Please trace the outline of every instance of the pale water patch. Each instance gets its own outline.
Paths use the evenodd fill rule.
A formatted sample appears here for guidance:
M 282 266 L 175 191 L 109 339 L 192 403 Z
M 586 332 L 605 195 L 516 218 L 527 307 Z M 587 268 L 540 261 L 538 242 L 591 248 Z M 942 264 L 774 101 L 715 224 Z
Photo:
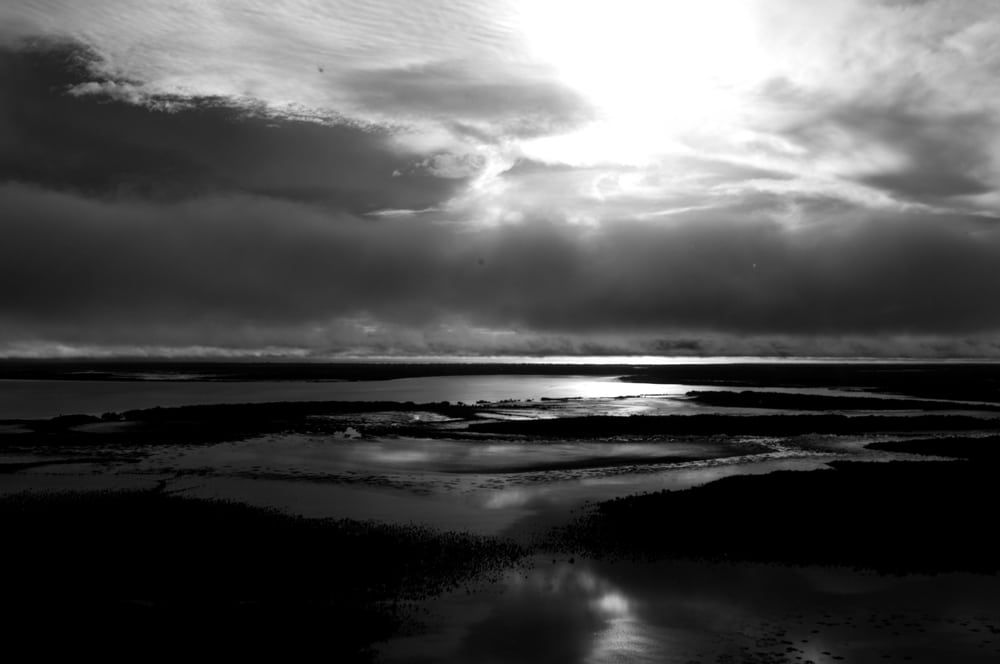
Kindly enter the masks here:
M 421 525 L 447 531 L 462 531 L 486 535 L 502 532 L 521 519 L 531 515 L 531 511 L 524 508 L 491 511 L 482 509 L 475 497 L 440 493 L 420 493 L 400 488 L 367 484 L 333 484 L 271 479 L 253 479 L 234 477 L 188 477 L 169 483 L 168 490 L 188 497 L 231 500 L 259 507 L 275 509 L 311 518 L 374 520 L 388 523 Z
M 220 382 L 176 381 L 0 380 L 0 419 L 22 419 L 45 418 L 68 414 L 98 414 L 147 408 L 228 403 L 253 403 L 291 401 L 392 401 L 426 403 L 446 401 L 472 403 L 479 401 L 527 400 L 575 398 L 609 398 L 648 394 L 680 396 L 693 387 L 681 385 L 621 382 L 616 377 L 517 375 L 481 375 L 477 376 L 435 376 L 374 381 L 262 381 Z
M 167 489 L 194 496 L 227 498 L 315 517 L 373 519 L 495 534 L 507 531 L 528 535 L 515 526 L 523 520 L 549 524 L 570 518 L 571 512 L 589 501 L 601 501 L 641 492 L 689 488 L 731 475 L 821 468 L 834 455 L 819 452 L 765 447 L 755 442 L 701 439 L 656 443 L 520 443 L 400 438 L 344 440 L 294 435 L 265 437 L 247 441 L 156 452 L 131 467 L 133 471 L 177 473 Z
M 433 439 L 406 437 L 359 438 L 352 436 L 268 435 L 241 441 L 204 445 L 151 447 L 127 457 L 58 466 L 43 466 L 0 477 L 0 488 L 126 488 L 156 485 L 150 478 L 163 479 L 166 490 L 192 496 L 224 498 L 316 517 L 367 519 L 428 525 L 448 530 L 528 535 L 531 528 L 563 521 L 584 504 L 644 492 L 685 489 L 732 475 L 768 473 L 777 470 L 814 470 L 834 459 L 887 459 L 896 456 L 862 448 L 872 437 L 805 436 L 792 439 L 759 437 L 686 437 L 648 441 L 526 441 L 495 439 Z
M 649 442 L 537 441 L 518 441 L 479 439 L 438 439 L 407 437 L 356 438 L 289 434 L 267 436 L 206 446 L 174 447 L 152 453 L 139 465 L 154 467 L 166 465 L 184 471 L 203 469 L 221 473 L 268 473 L 318 478 L 348 472 L 365 473 L 437 474 L 456 477 L 468 474 L 515 474 L 550 471 L 555 472 L 746 455 L 749 450 L 739 442 L 693 438 Z

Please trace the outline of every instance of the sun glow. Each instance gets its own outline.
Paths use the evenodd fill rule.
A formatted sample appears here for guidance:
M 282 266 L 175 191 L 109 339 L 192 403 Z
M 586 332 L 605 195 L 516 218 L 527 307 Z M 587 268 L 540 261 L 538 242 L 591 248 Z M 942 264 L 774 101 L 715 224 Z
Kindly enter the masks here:
M 538 155 L 573 162 L 623 161 L 634 162 L 655 158 L 658 151 L 674 151 L 689 133 L 733 132 L 739 123 L 748 89 L 766 75 L 767 68 L 756 30 L 753 3 L 747 0 L 528 0 L 522 11 L 528 45 L 536 56 L 555 67 L 562 81 L 584 94 L 596 107 L 600 118 L 592 126 L 571 135 L 542 139 L 528 147 Z

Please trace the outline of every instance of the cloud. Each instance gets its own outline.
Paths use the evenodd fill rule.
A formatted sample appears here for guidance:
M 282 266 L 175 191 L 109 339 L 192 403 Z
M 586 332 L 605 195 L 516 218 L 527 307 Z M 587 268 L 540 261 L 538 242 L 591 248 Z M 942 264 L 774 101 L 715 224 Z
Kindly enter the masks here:
M 625 220 L 584 230 L 570 222 L 535 219 L 489 227 L 396 218 L 367 220 L 305 204 L 239 194 L 174 202 L 102 201 L 15 184 L 0 186 L 0 199 L 6 212 L 5 241 L 0 249 L 0 315 L 6 343 L 36 339 L 71 344 L 91 344 L 260 347 L 278 345 L 323 349 L 391 350 L 393 346 L 436 350 L 554 348 L 650 348 L 656 339 L 717 339 L 706 347 L 721 351 L 726 335 L 768 338 L 982 336 L 1000 330 L 1000 314 L 994 304 L 1000 273 L 1000 231 L 978 219 L 901 217 L 833 218 L 804 229 L 790 229 L 768 218 L 701 211 L 667 223 Z
M 758 15 L 769 64 L 745 101 L 747 110 L 741 126 L 749 140 L 733 142 L 725 133 L 716 150 L 791 174 L 793 190 L 800 194 L 812 191 L 840 191 L 842 196 L 887 209 L 911 205 L 994 214 L 1000 181 L 996 128 L 1000 118 L 1000 85 L 995 74 L 1000 63 L 1000 20 L 989 2 L 888 2 L 861 0 L 820 4 L 771 0 L 759 3 Z
M 108 0 L 94 0 L 84 12 L 76 3 L 53 0 L 0 8 L 0 22 L 9 21 L 15 36 L 79 42 L 95 54 L 90 68 L 95 79 L 78 87 L 76 92 L 121 95 L 124 89 L 108 85 L 107 81 L 129 81 L 129 95 L 218 98 L 232 105 L 247 101 L 277 113 L 300 113 L 370 125 L 452 128 L 466 124 L 499 139 L 506 134 L 531 135 L 582 122 L 591 112 L 581 96 L 557 80 L 553 68 L 530 57 L 517 30 L 518 10 L 509 3 L 428 0 L 418 6 L 399 0 L 381 0 L 362 4 L 344 1 L 317 3 L 309 0 L 243 1 L 224 6 L 152 2 L 134 6 Z
M 464 62 L 437 62 L 416 66 L 386 69 L 369 69 L 353 72 L 342 79 L 343 85 L 351 90 L 359 104 L 372 111 L 402 117 L 436 119 L 446 124 L 461 123 L 479 127 L 483 134 L 498 138 L 529 137 L 562 132 L 580 125 L 592 118 L 594 111 L 580 94 L 554 81 L 554 73 L 542 67 L 509 66 L 503 69 L 474 67 Z
M 996 134 L 1000 116 L 983 110 L 949 112 L 928 108 L 927 99 L 931 93 L 916 84 L 899 92 L 895 98 L 879 101 L 862 97 L 843 100 L 799 88 L 786 81 L 773 81 L 767 88 L 775 104 L 798 109 L 798 114 L 778 131 L 782 138 L 805 152 L 810 158 L 843 178 L 880 190 L 903 202 L 948 206 L 962 204 L 962 198 L 990 192 L 997 189 L 1000 165 L 995 162 Z
M 885 189 L 899 196 L 924 202 L 965 195 L 987 193 L 996 187 L 990 143 L 997 129 L 997 118 L 983 114 L 963 114 L 947 117 L 924 117 L 906 112 L 892 113 L 870 113 L 864 111 L 841 118 L 842 126 L 854 130 L 862 137 L 895 148 L 900 156 L 900 167 L 862 176 L 861 182 Z
M 857 1 L 832 7 L 795 3 L 772 24 L 773 55 L 782 56 L 766 82 L 738 90 L 747 112 L 668 140 L 641 121 L 630 135 L 643 158 L 616 159 L 617 126 L 524 50 L 506 8 L 473 3 L 320 5 L 305 2 L 196 6 L 186 15 L 166 3 L 130 6 L 53 2 L 0 8 L 3 39 L 19 45 L 0 49 L 0 208 L 5 212 L 0 257 L 0 353 L 116 349 L 206 352 L 422 353 L 999 354 L 1000 226 L 989 218 L 997 188 L 995 99 L 976 57 L 1000 64 L 989 39 L 996 27 L 980 9 L 945 18 L 938 3 L 903 6 Z M 816 24 L 815 43 L 804 44 L 796 26 Z M 669 83 L 640 77 L 645 90 Z M 942 47 L 920 46 L 932 36 Z
M 78 46 L 41 42 L 33 48 L 0 51 L 0 139 L 5 149 L 0 154 L 0 178 L 101 195 L 118 194 L 172 198 L 241 192 L 324 204 L 339 209 L 363 211 L 385 208 L 423 208 L 446 200 L 464 183 L 461 178 L 440 178 L 416 165 L 428 155 L 403 149 L 389 130 L 279 118 L 249 111 L 219 98 L 156 98 L 160 105 L 134 104 L 127 85 L 107 81 L 100 86 L 126 91 L 121 94 L 70 94 L 89 82 L 89 69 L 96 55 Z
M 995 128 L 1000 111 L 996 67 L 1000 65 L 1000 25 L 989 3 L 893 3 L 856 0 L 821 5 L 780 0 L 740 3 L 744 50 L 716 58 L 724 79 L 728 62 L 754 62 L 733 85 L 713 86 L 681 67 L 659 71 L 649 63 L 622 61 L 607 83 L 643 108 L 603 108 L 562 74 L 558 57 L 565 44 L 584 45 L 568 19 L 535 36 L 528 9 L 509 2 L 429 2 L 418 8 L 401 1 L 313 3 L 308 0 L 243 1 L 222 7 L 154 2 L 132 5 L 96 0 L 85 8 L 65 0 L 18 3 L 0 8 L 9 39 L 42 37 L 77 40 L 92 52 L 86 72 L 67 85 L 81 103 L 158 104 L 205 115 L 208 100 L 232 113 L 249 110 L 287 119 L 324 119 L 341 125 L 324 152 L 350 154 L 362 167 L 344 172 L 323 160 L 296 168 L 295 153 L 320 153 L 325 145 L 306 128 L 272 159 L 248 150 L 229 162 L 204 164 L 187 156 L 171 165 L 169 153 L 162 161 L 170 176 L 151 179 L 193 178 L 199 169 L 232 169 L 250 191 L 323 200 L 333 181 L 354 211 L 427 209 L 458 193 L 435 179 L 459 176 L 487 185 L 507 184 L 487 181 L 519 157 L 585 165 L 642 166 L 652 182 L 660 179 L 660 201 L 654 201 L 649 188 L 604 198 L 599 208 L 587 200 L 592 190 L 584 183 L 575 202 L 560 195 L 545 208 L 570 203 L 581 218 L 614 219 L 632 209 L 639 214 L 717 202 L 717 195 L 753 195 L 761 188 L 801 195 L 834 195 L 882 209 L 915 204 L 988 211 L 998 199 Z M 406 159 L 416 153 L 427 168 L 389 162 L 377 172 L 403 176 L 388 182 L 363 167 L 369 139 L 375 155 Z M 522 210 L 498 210 L 514 201 L 487 196 L 478 212 L 497 219 L 526 213 Z M 615 5 L 597 3 L 588 10 L 595 43 L 603 43 L 601 16 L 615 16 Z M 667 12 L 682 34 L 686 15 L 701 30 L 708 14 Z M 698 159 L 699 182 L 678 182 L 677 174 Z M 376 190 L 392 192 L 406 186 L 409 193 L 391 201 L 373 201 Z M 159 123 L 146 123 L 130 133 L 146 137 L 160 130 Z M 781 80 L 793 94 L 779 94 L 767 82 Z M 233 150 L 210 144 L 200 157 Z M 672 126 L 674 116 L 692 119 L 693 125 Z M 634 18 L 611 24 L 636 28 Z M 247 137 L 228 133 L 239 144 Z

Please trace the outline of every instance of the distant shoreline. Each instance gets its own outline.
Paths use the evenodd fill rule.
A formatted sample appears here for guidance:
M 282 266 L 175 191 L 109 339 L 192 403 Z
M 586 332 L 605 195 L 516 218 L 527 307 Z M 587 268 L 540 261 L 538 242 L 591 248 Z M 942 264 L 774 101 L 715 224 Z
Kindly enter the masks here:
M 661 358 L 643 357 L 630 358 L 463 358 L 423 359 L 417 358 L 349 359 L 302 361 L 243 359 L 238 360 L 149 358 L 111 359 L 46 358 L 42 359 L 0 359 L 0 380 L 78 380 L 214 382 L 219 381 L 280 380 L 387 380 L 413 377 L 487 375 L 551 375 L 620 376 L 638 382 L 666 382 L 674 376 L 718 376 L 722 371 L 740 375 L 759 375 L 763 373 L 804 373 L 815 371 L 824 374 L 841 369 L 850 372 L 867 369 L 977 370 L 998 370 L 1000 360 L 965 358 L 934 359 L 914 358 Z

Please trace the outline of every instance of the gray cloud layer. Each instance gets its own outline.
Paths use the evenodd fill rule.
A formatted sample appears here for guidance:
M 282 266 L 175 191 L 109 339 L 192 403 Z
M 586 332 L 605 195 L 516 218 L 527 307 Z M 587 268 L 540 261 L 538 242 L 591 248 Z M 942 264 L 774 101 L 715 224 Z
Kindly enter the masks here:
M 435 176 L 434 153 L 401 153 L 388 132 L 250 115 L 214 99 L 170 111 L 66 92 L 87 77 L 76 50 L 4 52 L 0 64 L 0 205 L 4 216 L 0 258 L 0 348 L 40 341 L 93 346 L 297 346 L 320 349 L 464 351 L 546 349 L 556 352 L 723 352 L 796 346 L 795 339 L 942 337 L 959 349 L 962 338 L 987 338 L 1000 328 L 1000 228 L 979 217 L 927 212 L 873 212 L 821 197 L 748 196 L 713 209 L 695 209 L 648 221 L 626 217 L 591 226 L 575 224 L 554 213 L 499 225 L 464 224 L 446 214 L 373 218 L 359 213 L 388 208 L 423 208 L 445 203 L 468 184 L 467 178 Z M 878 183 L 901 192 L 925 179 L 940 186 L 918 190 L 936 198 L 975 190 L 973 180 L 947 180 L 924 157 L 938 153 L 941 171 L 972 179 L 978 157 L 972 144 L 966 153 L 937 142 L 939 125 L 902 112 L 883 117 L 860 108 L 831 113 L 829 121 L 908 146 L 914 165 L 903 180 Z M 789 226 L 778 219 L 791 202 L 810 223 Z M 559 169 L 524 164 L 508 178 L 528 178 Z M 780 341 L 757 346 L 732 340 L 750 336 Z M 823 140 L 805 132 L 800 140 Z
M 782 136 L 819 157 L 839 154 L 854 161 L 855 173 L 846 175 L 904 201 L 954 206 L 956 197 L 989 193 L 997 188 L 997 175 L 993 167 L 998 120 L 994 112 L 961 110 L 942 111 L 931 104 L 931 94 L 922 84 L 914 83 L 882 100 L 862 98 L 834 99 L 798 90 L 786 82 L 776 81 L 765 88 L 772 102 L 782 107 L 795 109 L 794 120 L 779 130 Z
M 363 106 L 403 116 L 423 116 L 450 122 L 457 118 L 459 122 L 486 126 L 486 132 L 501 136 L 527 137 L 548 134 L 571 128 L 588 119 L 592 112 L 587 103 L 579 94 L 549 79 L 531 75 L 531 71 L 516 72 L 476 71 L 468 65 L 458 62 L 439 62 L 434 64 L 399 68 L 387 68 L 355 72 L 340 79 Z
M 4 289 L 0 306 L 7 327 L 45 330 L 58 339 L 70 333 L 90 343 L 129 329 L 118 341 L 133 344 L 160 334 L 159 342 L 196 341 L 201 327 L 244 327 L 281 330 L 290 326 L 322 326 L 339 319 L 358 318 L 418 328 L 453 318 L 484 327 L 567 333 L 706 330 L 764 334 L 979 333 L 1000 327 L 1000 308 L 995 305 L 1000 275 L 1000 233 L 972 219 L 879 218 L 845 221 L 809 231 L 790 231 L 771 221 L 720 215 L 668 225 L 628 221 L 582 232 L 577 225 L 539 220 L 476 230 L 454 225 L 414 223 L 410 220 L 362 220 L 299 204 L 239 195 L 163 204 L 100 201 L 18 185 L 5 185 L 0 191 L 7 217 L 0 261 Z

